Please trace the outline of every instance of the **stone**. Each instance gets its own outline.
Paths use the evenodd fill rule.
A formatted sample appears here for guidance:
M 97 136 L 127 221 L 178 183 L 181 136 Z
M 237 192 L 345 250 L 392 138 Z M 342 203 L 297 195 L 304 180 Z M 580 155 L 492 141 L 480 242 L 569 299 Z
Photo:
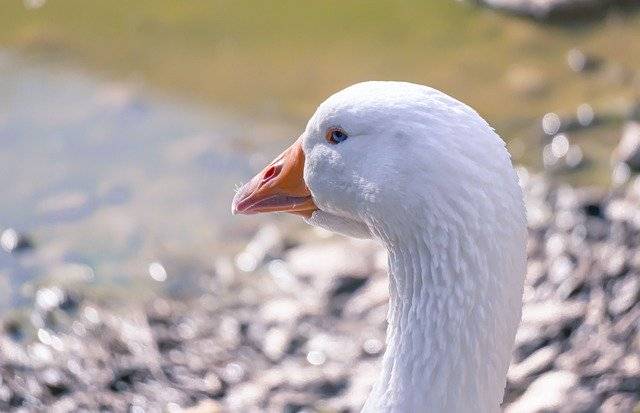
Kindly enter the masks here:
M 324 290 L 334 277 L 339 276 L 365 277 L 375 270 L 376 255 L 380 247 L 368 240 L 352 240 L 340 239 L 333 241 L 302 245 L 287 252 L 286 260 L 292 273 L 299 277 L 308 277 L 316 283 Z
M 385 346 L 383 340 L 376 338 L 369 338 L 363 342 L 362 346 L 363 354 L 367 356 L 376 356 L 380 354 L 384 350 Z
M 610 393 L 618 389 L 622 383 L 621 379 L 618 375 L 612 374 L 605 374 L 597 377 L 596 380 L 596 384 L 594 388 L 594 391 L 600 394 L 605 394 Z
M 539 20 L 560 19 L 573 19 L 582 17 L 592 15 L 603 10 L 612 3 L 612 1 L 592 0 L 476 0 L 481 4 L 500 10 L 514 14 L 532 17 Z
M 636 412 L 640 407 L 638 394 L 628 393 L 614 393 L 605 400 L 602 404 L 599 411 L 603 413 Z
M 559 346 L 557 345 L 549 345 L 551 346 L 544 347 L 536 351 L 524 360 L 521 362 L 510 366 L 507 377 L 509 381 L 513 382 L 517 386 L 532 380 L 535 376 L 551 369 L 556 358 L 560 351 Z
M 308 385 L 307 389 L 312 392 L 323 398 L 329 398 L 334 397 L 342 393 L 347 388 L 348 384 L 348 380 L 344 379 L 331 380 L 329 379 L 323 379 L 318 381 L 313 382 Z
M 221 372 L 222 378 L 227 382 L 231 384 L 237 384 L 244 380 L 245 376 L 246 378 L 247 371 L 244 366 L 236 362 L 232 362 L 227 364 Z
M 605 274 L 610 277 L 618 277 L 624 272 L 628 253 L 627 254 L 626 248 L 622 247 L 622 248 L 612 245 L 610 249 L 608 250 L 609 254 L 604 257 L 603 263 Z
M 608 303 L 608 311 L 614 316 L 618 316 L 624 313 L 633 307 L 637 303 L 640 298 L 640 274 L 632 273 L 621 279 L 616 281 L 612 289 L 612 298 Z
M 360 351 L 358 344 L 349 336 L 345 335 L 318 333 L 309 339 L 305 346 L 309 350 L 309 354 L 313 353 L 316 359 L 322 357 L 322 362 L 316 364 L 323 364 L 325 359 L 334 360 L 340 362 L 348 362 L 356 358 Z M 308 356 L 308 361 L 311 361 Z
M 278 327 L 269 329 L 265 335 L 262 348 L 266 356 L 273 361 L 277 361 L 281 359 L 287 351 L 290 341 L 290 336 L 287 330 L 283 328 L 276 328 Z
M 622 162 L 629 166 L 633 171 L 640 171 L 640 122 L 628 122 L 624 127 L 620 141 L 613 153 L 613 158 L 617 161 Z
M 585 303 L 577 301 L 569 301 L 565 302 L 555 301 L 548 302 L 532 303 L 523 308 L 522 323 L 534 325 L 541 327 L 561 327 L 572 323 L 584 317 L 586 308 Z
M 517 332 L 515 340 L 515 348 L 514 353 L 515 361 L 519 362 L 528 357 L 536 351 L 548 344 L 549 340 L 542 332 L 541 329 L 536 326 L 530 325 L 522 325 Z
M 580 385 L 570 391 L 568 397 L 568 401 L 561 406 L 558 410 L 558 413 L 592 412 L 596 412 L 601 402 L 601 397 L 593 392 L 593 390 L 589 387 Z
M 247 382 L 232 387 L 229 391 L 225 398 L 225 401 L 229 411 L 236 412 L 246 411 L 249 412 L 258 412 L 257 408 L 260 404 L 260 402 L 264 397 L 267 390 L 254 383 Z
M 389 298 L 388 285 L 389 283 L 385 273 L 385 275 L 379 274 L 381 275 L 373 277 L 369 281 L 352 299 L 347 302 L 343 311 L 343 314 L 349 317 L 361 317 L 367 312 L 376 307 L 386 306 Z
M 123 392 L 128 390 L 137 383 L 144 381 L 150 378 L 151 374 L 149 370 L 145 368 L 135 368 L 124 368 L 114 372 L 113 378 L 108 386 L 114 392 Z
M 15 253 L 32 248 L 33 247 L 33 243 L 28 236 L 19 232 L 12 228 L 6 228 L 0 235 L 0 247 L 4 250 L 9 253 Z
M 623 374 L 631 377 L 636 376 L 640 376 L 640 355 L 635 353 L 630 353 L 618 360 L 618 370 Z
M 65 292 L 61 289 L 57 287 L 53 287 L 49 288 L 44 288 L 37 291 L 35 297 L 35 302 L 38 308 L 43 311 L 48 311 L 58 307 L 64 302 L 65 298 Z
M 247 245 L 244 250 L 237 255 L 235 259 L 236 265 L 238 269 L 244 272 L 250 272 L 254 271 L 269 258 L 275 258 L 281 255 L 285 247 L 284 238 L 279 228 L 273 224 L 269 224 L 264 226 L 257 232 L 253 238 Z
M 70 386 L 63 374 L 57 369 L 49 368 L 41 373 L 40 377 L 42 382 L 46 387 L 52 396 L 59 397 L 66 394 L 70 392 Z
M 600 64 L 599 59 L 589 55 L 579 49 L 573 48 L 567 54 L 567 64 L 571 70 L 578 73 L 591 71 L 597 68 Z M 564 2 L 576 4 L 581 3 L 585 4 L 590 3 L 592 4 L 603 3 L 602 1 L 597 1 L 593 0 L 591 1 L 570 0 Z
M 335 298 L 344 295 L 350 295 L 354 293 L 362 287 L 366 283 L 367 279 L 362 277 L 347 276 L 335 277 L 328 294 L 331 298 Z
M 551 371 L 544 374 L 535 379 L 522 396 L 512 403 L 505 409 L 505 413 L 537 413 L 543 411 L 551 411 L 556 410 L 568 401 L 569 392 L 577 386 L 579 377 L 570 371 L 562 370 L 558 371 Z
M 346 275 L 334 278 L 334 279 L 329 287 L 328 296 L 329 301 L 328 304 L 329 310 L 333 315 L 338 316 L 342 314 L 342 311 L 345 304 L 353 295 L 365 285 L 368 279 L 363 277 L 358 277 Z
M 286 298 L 282 298 L 280 299 L 275 299 L 267 302 L 261 307 L 260 314 L 261 319 L 268 324 L 272 323 L 275 324 L 288 324 L 293 322 L 303 315 L 305 309 L 302 307 L 300 303 L 295 300 Z

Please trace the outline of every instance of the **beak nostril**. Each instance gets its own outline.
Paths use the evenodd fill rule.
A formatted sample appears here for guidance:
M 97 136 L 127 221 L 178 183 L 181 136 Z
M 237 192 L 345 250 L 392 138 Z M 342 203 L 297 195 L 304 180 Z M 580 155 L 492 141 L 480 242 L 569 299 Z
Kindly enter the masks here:
M 267 182 L 278 175 L 280 173 L 281 167 L 278 165 L 272 165 L 264 173 L 262 182 L 263 184 Z

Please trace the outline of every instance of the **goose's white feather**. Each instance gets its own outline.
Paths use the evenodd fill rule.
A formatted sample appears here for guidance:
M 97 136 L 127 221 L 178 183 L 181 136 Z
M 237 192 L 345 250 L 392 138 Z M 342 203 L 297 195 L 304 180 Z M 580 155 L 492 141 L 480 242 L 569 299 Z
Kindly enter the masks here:
M 303 137 L 305 160 L 304 178 L 319 209 L 306 221 L 333 231 L 356 237 L 374 237 L 384 244 L 389 254 L 390 301 L 387 346 L 380 375 L 364 408 L 368 412 L 491 412 L 499 410 L 515 335 L 520 318 L 525 260 L 526 227 L 522 194 L 504 142 L 474 110 L 446 94 L 424 86 L 401 82 L 364 82 L 340 91 L 322 103 L 308 124 Z M 340 126 L 348 135 L 348 140 L 336 145 L 325 141 L 326 130 Z

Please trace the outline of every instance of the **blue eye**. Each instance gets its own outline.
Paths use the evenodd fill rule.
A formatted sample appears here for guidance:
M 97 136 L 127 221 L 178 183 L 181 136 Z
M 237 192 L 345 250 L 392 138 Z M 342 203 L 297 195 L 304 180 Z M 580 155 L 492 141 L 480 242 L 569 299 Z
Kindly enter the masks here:
M 327 131 L 326 138 L 329 143 L 336 144 L 340 143 L 344 141 L 348 138 L 348 136 L 343 130 L 336 128 L 332 128 Z

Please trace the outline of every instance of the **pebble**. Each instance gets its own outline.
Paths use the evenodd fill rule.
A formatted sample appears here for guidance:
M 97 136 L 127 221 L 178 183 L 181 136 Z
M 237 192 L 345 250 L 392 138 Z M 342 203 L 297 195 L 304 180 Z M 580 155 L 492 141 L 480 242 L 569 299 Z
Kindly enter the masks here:
M 342 240 L 305 244 L 290 250 L 286 255 L 286 260 L 293 275 L 300 277 L 308 277 L 324 290 L 333 282 L 334 277 L 346 276 L 357 277 L 366 277 L 373 271 L 379 248 L 374 242 L 366 240 Z
M 557 301 L 541 302 L 531 303 L 523 309 L 522 322 L 523 325 L 531 324 L 540 327 L 556 327 L 571 323 L 576 321 L 583 317 L 585 313 L 586 307 L 585 303 L 580 301 L 567 301 L 563 302 Z
M 380 340 L 376 338 L 368 338 L 363 344 L 363 350 L 366 355 L 372 356 L 376 356 L 380 354 L 384 348 L 384 343 Z
M 310 351 L 307 355 L 307 360 L 310 364 L 315 366 L 319 366 L 325 363 L 326 359 L 326 357 L 324 353 L 320 351 L 317 351 L 313 350 L 315 351 Z
M 9 253 L 16 253 L 20 251 L 29 249 L 33 247 L 33 243 L 26 235 L 19 232 L 12 228 L 8 228 L 3 231 L 0 235 L 0 246 L 4 250 Z
M 629 393 L 615 393 L 608 397 L 603 403 L 600 408 L 601 413 L 609 413 L 628 412 L 635 411 L 634 408 L 637 409 L 640 398 L 637 394 Z
M 576 111 L 576 114 L 578 122 L 582 127 L 586 127 L 591 126 L 595 119 L 595 112 L 592 106 L 587 103 L 582 103 L 584 104 L 579 105 Z
M 237 268 L 241 271 L 246 272 L 251 272 L 258 268 L 264 261 L 270 257 L 278 257 L 283 252 L 285 245 L 283 236 L 280 229 L 275 224 L 269 224 L 262 227 L 256 234 L 253 239 L 249 242 L 244 250 L 237 255 L 235 260 Z
M 226 365 L 222 372 L 222 378 L 227 382 L 232 384 L 236 384 L 242 381 L 246 373 L 246 371 L 244 367 L 238 363 L 233 362 Z
M 542 373 L 551 369 L 556 357 L 560 353 L 560 349 L 558 345 L 552 345 L 540 349 L 536 351 L 520 363 L 511 366 L 508 375 L 508 380 L 517 386 L 522 386 L 525 382 Z
M 48 369 L 43 372 L 41 376 L 41 380 L 45 385 L 51 394 L 51 395 L 55 397 L 59 397 L 69 392 L 70 391 L 69 387 L 64 378 L 61 372 L 55 369 Z
M 155 281 L 162 282 L 166 281 L 167 277 L 167 272 L 163 265 L 161 263 L 157 262 L 153 262 L 149 264 L 148 268 L 148 272 L 151 278 L 155 280 Z
M 563 403 L 572 388 L 576 386 L 578 382 L 578 376 L 571 372 L 567 371 L 551 371 L 540 376 L 531 383 L 523 395 L 515 402 L 511 404 L 505 409 L 505 413 L 534 413 L 557 410 Z
M 580 73 L 592 71 L 597 68 L 600 64 L 599 59 L 589 55 L 583 51 L 575 48 L 570 50 L 567 54 L 567 63 L 570 69 L 575 72 Z
M 620 162 L 625 164 L 632 170 L 637 172 L 640 171 L 640 122 L 632 121 L 627 123 L 624 127 L 620 141 L 613 153 L 614 162 Z
M 551 112 L 544 115 L 542 119 L 542 128 L 545 134 L 552 136 L 558 133 L 560 129 L 561 125 L 561 121 L 560 117 L 555 113 Z
M 631 309 L 638 301 L 640 298 L 640 274 L 633 274 L 633 273 L 615 282 L 612 289 L 612 293 L 613 299 L 608 302 L 608 311 L 615 317 L 620 315 Z
M 595 15 L 608 7 L 612 2 L 608 1 L 590 0 L 479 0 L 479 4 L 499 10 L 518 15 L 528 16 L 537 20 L 547 21 L 551 20 L 556 21 L 570 21 L 588 16 Z
M 35 302 L 38 308 L 44 311 L 48 311 L 59 306 L 64 301 L 65 297 L 65 293 L 60 288 L 56 287 L 46 288 L 41 289 L 36 292 Z
M 266 356 L 273 361 L 277 361 L 283 357 L 287 350 L 290 342 L 290 338 L 288 332 L 283 328 L 271 328 L 265 335 L 264 339 L 263 350 Z

